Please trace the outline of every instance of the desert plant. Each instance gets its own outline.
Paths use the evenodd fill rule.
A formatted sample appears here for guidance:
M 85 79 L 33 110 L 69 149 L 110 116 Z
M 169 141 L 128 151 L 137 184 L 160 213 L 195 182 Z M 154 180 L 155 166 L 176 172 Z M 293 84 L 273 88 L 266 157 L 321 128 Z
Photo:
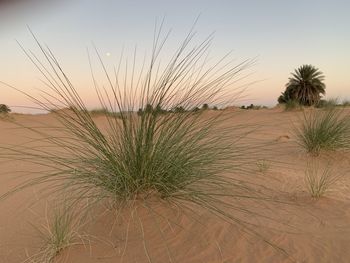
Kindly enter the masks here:
M 43 142 L 58 148 L 57 152 L 30 145 L 2 148 L 12 152 L 14 157 L 20 159 L 24 154 L 26 159 L 47 168 L 46 172 L 41 169 L 36 178 L 25 182 L 6 194 L 2 198 L 22 189 L 37 184 L 45 183 L 49 185 L 45 190 L 58 192 L 67 191 L 75 196 L 74 201 L 78 203 L 86 198 L 98 200 L 113 200 L 118 210 L 126 209 L 136 203 L 148 208 L 152 206 L 155 198 L 189 211 L 199 208 L 240 226 L 253 233 L 257 233 L 253 223 L 246 218 L 247 214 L 256 214 L 244 201 L 260 203 L 273 199 L 269 197 L 268 188 L 264 187 L 262 192 L 258 184 L 246 179 L 254 174 L 254 164 L 261 153 L 266 153 L 259 142 L 248 143 L 250 133 L 257 128 L 237 124 L 232 127 L 222 127 L 222 122 L 231 117 L 221 111 L 209 116 L 203 116 L 203 111 L 199 111 L 195 114 L 190 109 L 203 105 L 202 109 L 207 108 L 205 101 L 217 102 L 221 106 L 223 94 L 228 97 L 230 87 L 242 71 L 251 65 L 252 61 L 248 60 L 232 67 L 223 60 L 212 66 L 206 64 L 205 55 L 211 43 L 211 37 L 188 50 L 190 42 L 194 35 L 191 31 L 167 65 L 156 67 L 158 57 L 164 44 L 159 38 L 160 30 L 156 35 L 149 66 L 147 70 L 142 69 L 137 73 L 135 64 L 131 80 L 131 87 L 122 85 L 119 81 L 129 76 L 114 75 L 115 84 L 96 49 L 96 55 L 109 84 L 109 88 L 100 89 L 93 74 L 94 83 L 102 108 L 109 112 L 118 112 L 120 118 L 107 118 L 108 125 L 107 130 L 101 129 L 91 116 L 77 91 L 73 86 L 52 52 L 36 41 L 45 59 L 37 63 L 38 57 L 33 58 L 31 52 L 24 51 L 45 77 L 51 92 L 44 102 L 26 93 L 39 106 L 47 110 L 60 104 L 64 107 L 69 107 L 71 111 L 59 111 L 54 115 L 61 124 L 61 128 L 54 127 L 64 135 L 54 137 L 38 128 L 26 127 L 31 131 L 42 137 Z M 182 108 L 181 114 L 168 113 L 160 114 L 152 109 L 159 106 L 172 112 Z M 2 155 L 2 158 L 11 158 L 11 155 Z
M 341 177 L 329 163 L 324 167 L 320 169 L 320 164 L 318 160 L 313 159 L 307 162 L 307 166 L 305 172 L 304 182 L 309 193 L 313 198 L 320 198 L 333 187 L 333 186 Z
M 286 89 L 278 99 L 278 103 L 286 103 L 292 100 L 298 101 L 298 103 L 305 106 L 309 106 L 317 104 L 321 98 L 320 94 L 325 95 L 325 90 L 324 77 L 323 73 L 313 66 L 311 65 L 303 65 L 294 71 L 291 77 L 286 85 Z
M 11 112 L 11 110 L 8 106 L 4 104 L 0 104 L 0 113 L 6 113 L 4 114 Z
M 247 110 L 251 109 L 256 110 L 263 109 L 267 109 L 268 107 L 260 105 L 249 104 L 251 105 L 248 106 L 244 106 L 244 105 L 239 108 L 242 109 L 249 109 Z
M 338 99 L 334 98 L 332 98 L 325 100 L 321 99 L 316 105 L 317 108 L 333 108 L 339 105 Z
M 180 106 L 178 106 L 174 108 L 173 112 L 176 113 L 184 113 L 186 110 L 185 111 L 184 107 Z
M 200 111 L 200 108 L 198 107 L 194 107 L 192 110 L 192 112 L 196 112 Z
M 201 109 L 204 110 L 208 110 L 209 109 L 209 105 L 206 103 L 204 104 L 203 104 Z
M 49 263 L 54 262 L 56 257 L 65 249 L 70 246 L 77 244 L 82 244 L 78 241 L 82 238 L 78 235 L 79 221 L 75 213 L 71 211 L 66 206 L 62 208 L 56 208 L 51 216 L 46 214 L 45 224 L 40 227 L 34 226 L 38 233 L 42 243 L 39 251 L 33 255 L 29 256 L 26 262 L 36 262 Z
M 147 104 L 144 109 L 140 108 L 137 113 L 140 117 L 143 113 L 150 114 L 150 113 L 158 115 L 160 114 L 164 114 L 168 112 L 167 111 L 161 108 L 161 105 L 157 105 L 157 106 L 153 108 L 154 107 L 150 104 Z M 180 108 L 179 106 L 178 108 Z M 171 112 L 170 110 L 169 112 Z
M 254 109 L 255 105 L 254 107 L 254 104 L 250 104 L 250 105 L 245 108 L 248 109 Z
M 344 114 L 344 113 L 341 109 L 331 108 L 329 109 L 312 111 L 308 113 L 304 112 L 303 119 L 300 126 L 295 128 L 295 131 L 298 143 L 308 152 L 316 156 L 323 150 L 336 150 L 341 149 L 346 150 L 350 149 L 350 116 Z
M 256 163 L 259 172 L 264 173 L 270 168 L 270 166 L 268 162 L 266 160 L 262 159 L 263 160 L 258 160 Z

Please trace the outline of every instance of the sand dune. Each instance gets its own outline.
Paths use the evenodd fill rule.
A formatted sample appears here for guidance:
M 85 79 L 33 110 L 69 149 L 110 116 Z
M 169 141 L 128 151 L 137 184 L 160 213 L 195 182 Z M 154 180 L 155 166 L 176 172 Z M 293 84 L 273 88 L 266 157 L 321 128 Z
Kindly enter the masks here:
M 256 169 L 256 178 L 283 195 L 284 203 L 270 203 L 267 207 L 257 206 L 257 212 L 267 216 L 272 216 L 274 220 L 262 221 L 262 227 L 255 230 L 279 248 L 273 247 L 259 237 L 246 233 L 241 229 L 206 212 L 198 211 L 197 219 L 160 204 L 155 204 L 153 214 L 141 207 L 135 212 L 142 216 L 142 231 L 134 219 L 130 219 L 130 214 L 120 215 L 117 222 L 113 212 L 105 207 L 96 208 L 94 215 L 79 231 L 80 237 L 77 243 L 64 250 L 57 258 L 58 262 L 130 262 L 155 262 L 273 262 L 350 262 L 350 183 L 349 170 L 350 158 L 347 154 L 339 152 L 319 157 L 325 159 L 330 159 L 345 176 L 334 185 L 334 189 L 318 200 L 310 199 L 303 182 L 307 154 L 295 143 L 295 137 L 291 131 L 293 124 L 297 125 L 302 113 L 298 111 L 284 112 L 280 109 L 246 110 L 231 109 L 232 118 L 227 119 L 224 125 L 248 124 L 261 125 L 260 129 L 253 136 L 272 145 L 268 157 L 269 167 L 263 173 Z M 30 189 L 26 189 L 0 202 L 0 262 L 16 263 L 25 261 L 29 255 L 36 253 L 42 244 L 38 230 L 46 225 L 50 203 L 52 196 L 40 197 L 39 193 L 46 188 L 44 184 Z M 19 183 L 33 176 L 30 171 L 36 170 L 35 164 L 19 160 L 10 162 L 3 159 L 0 164 L 0 194 L 4 193 Z M 0 144 L 17 144 L 29 142 L 33 136 L 28 130 L 21 129 L 7 120 L 0 120 Z M 39 115 L 25 115 L 11 114 L 18 123 L 28 126 L 59 125 L 53 114 Z M 97 116 L 96 121 L 103 126 L 106 120 Z M 127 237 L 125 227 L 129 223 L 129 231 Z M 158 213 L 164 217 L 155 217 Z M 40 145 L 40 140 L 33 143 Z

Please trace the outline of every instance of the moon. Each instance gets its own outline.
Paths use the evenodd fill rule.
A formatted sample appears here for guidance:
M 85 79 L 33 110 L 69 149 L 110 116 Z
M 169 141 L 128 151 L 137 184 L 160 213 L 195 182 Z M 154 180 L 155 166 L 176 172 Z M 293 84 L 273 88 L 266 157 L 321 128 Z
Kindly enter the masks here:
M 111 55 L 110 51 L 109 53 L 108 51 L 106 54 L 107 57 L 110 57 Z

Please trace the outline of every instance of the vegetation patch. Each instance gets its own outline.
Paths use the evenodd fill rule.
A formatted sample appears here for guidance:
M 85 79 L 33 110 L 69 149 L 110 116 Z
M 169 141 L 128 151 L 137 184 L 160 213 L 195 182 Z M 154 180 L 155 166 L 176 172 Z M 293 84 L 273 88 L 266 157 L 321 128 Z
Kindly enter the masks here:
M 0 114 L 4 114 L 12 112 L 11 111 L 11 110 L 8 106 L 4 104 L 0 104 Z
M 206 55 L 211 43 L 210 37 L 199 44 L 190 46 L 194 33 L 190 32 L 172 58 L 164 65 L 158 65 L 158 59 L 165 41 L 160 38 L 161 29 L 156 34 L 152 55 L 147 63 L 148 67 L 138 68 L 136 61 L 132 68 L 133 76 L 126 70 L 117 70 L 110 74 L 96 49 L 96 58 L 104 73 L 108 87 L 99 88 L 93 72 L 94 84 L 102 109 L 97 112 L 108 117 L 111 112 L 118 112 L 118 118 L 106 118 L 107 126 L 102 129 L 93 118 L 93 112 L 89 111 L 50 49 L 37 42 L 43 56 L 41 60 L 39 56 L 23 49 L 40 72 L 51 72 L 44 75 L 51 95 L 42 100 L 26 95 L 40 107 L 48 111 L 58 108 L 69 108 L 69 111 L 55 111 L 54 116 L 61 125 L 53 128 L 61 134 L 55 136 L 45 131 L 51 128 L 23 127 L 39 137 L 45 146 L 32 145 L 2 146 L 9 154 L 1 154 L 2 159 L 21 159 L 25 155 L 25 160 L 41 166 L 36 177 L 25 182 L 1 197 L 2 199 L 25 188 L 44 183 L 47 193 L 70 193 L 73 208 L 88 200 L 96 205 L 103 200 L 109 200 L 118 212 L 129 209 L 134 216 L 135 204 L 153 212 L 153 203 L 166 203 L 180 211 L 184 210 L 190 213 L 199 209 L 245 229 L 246 232 L 258 234 L 256 227 L 260 222 L 253 219 L 260 216 L 254 211 L 257 205 L 273 201 L 271 190 L 255 182 L 250 178 L 256 174 L 256 162 L 261 154 L 266 155 L 265 145 L 249 135 L 258 128 L 238 124 L 228 127 L 222 124 L 233 115 L 221 110 L 204 117 L 205 110 L 209 109 L 207 102 L 224 105 L 223 97 L 227 98 L 229 93 L 234 100 L 235 94 L 230 91 L 232 85 L 254 61 L 248 60 L 233 66 L 226 62 L 225 57 L 212 65 L 206 63 Z M 70 217 L 57 217 L 50 228 L 54 254 L 65 247 Z M 138 218 L 140 229 L 144 229 L 142 218 Z M 145 252 L 149 260 L 147 245 L 143 244 Z M 118 65 L 127 65 L 123 59 Z M 255 204 L 249 206 L 249 201 Z
M 336 171 L 329 163 L 322 168 L 318 160 L 313 159 L 307 163 L 307 167 L 305 171 L 305 177 L 304 179 L 306 187 L 311 197 L 316 198 L 320 198 L 330 190 L 331 190 L 334 185 L 341 177 Z
M 298 143 L 308 152 L 315 156 L 319 155 L 322 150 L 350 150 L 350 116 L 345 114 L 343 110 L 335 108 L 330 108 L 330 109 L 310 111 L 309 113 L 305 112 L 300 126 L 295 128 L 295 134 L 296 134 Z
M 290 101 L 296 101 L 301 105 L 306 106 L 317 105 L 321 99 L 321 95 L 325 95 L 324 74 L 315 67 L 311 65 L 303 65 L 290 74 L 293 76 L 289 78 L 289 82 L 286 84 L 286 88 L 284 92 L 279 96 L 278 101 L 280 103 L 287 103 Z

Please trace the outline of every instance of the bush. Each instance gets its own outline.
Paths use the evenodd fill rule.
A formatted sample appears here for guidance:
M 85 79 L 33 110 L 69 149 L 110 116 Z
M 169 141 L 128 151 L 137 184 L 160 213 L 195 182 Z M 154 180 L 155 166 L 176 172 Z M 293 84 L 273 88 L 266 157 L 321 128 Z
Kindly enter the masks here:
M 239 108 L 241 109 L 245 109 L 249 110 L 250 109 L 257 110 L 264 109 L 268 109 L 268 108 L 267 106 L 257 105 L 251 104 L 248 106 L 244 106 L 244 105 Z
M 339 99 L 330 98 L 332 99 L 325 100 L 321 99 L 316 105 L 316 108 L 333 108 L 339 105 L 338 100 Z
M 140 108 L 137 113 L 140 116 L 145 113 L 146 114 L 152 114 L 156 115 L 163 114 L 167 113 L 167 111 L 162 109 L 160 105 L 158 105 L 155 107 L 154 108 L 151 104 L 147 104 L 144 109 Z
M 305 113 L 300 127 L 295 129 L 298 142 L 306 151 L 316 156 L 323 150 L 336 150 L 341 149 L 346 150 L 350 149 L 350 116 L 344 115 L 342 110 L 338 109 L 332 108 L 330 109 L 313 111 L 309 113 Z
M 202 105 L 202 110 L 208 110 L 209 109 L 209 105 L 206 103 Z
M 194 107 L 192 110 L 192 112 L 196 112 L 200 111 L 200 108 L 198 107 Z
M 11 112 L 11 110 L 8 106 L 4 104 L 0 104 L 0 113 L 7 113 Z
M 180 106 L 176 106 L 178 107 L 175 107 L 173 111 L 175 112 L 173 113 L 184 113 L 185 111 L 184 107 Z

